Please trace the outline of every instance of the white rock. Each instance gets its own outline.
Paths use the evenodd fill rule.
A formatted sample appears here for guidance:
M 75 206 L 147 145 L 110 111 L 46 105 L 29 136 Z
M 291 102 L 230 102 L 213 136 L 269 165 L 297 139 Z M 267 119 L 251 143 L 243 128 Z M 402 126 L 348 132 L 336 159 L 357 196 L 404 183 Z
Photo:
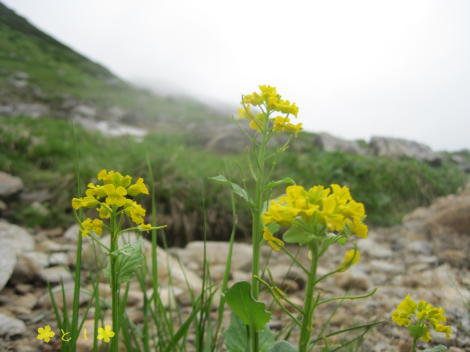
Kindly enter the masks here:
M 9 244 L 16 254 L 23 252 L 29 251 L 33 251 L 35 246 L 33 237 L 24 229 L 16 225 L 11 224 L 5 221 L 0 221 L 0 247 L 7 243 Z
M 229 242 L 206 241 L 206 248 L 207 260 L 210 266 L 217 265 L 224 265 L 226 264 L 229 247 Z M 188 243 L 184 250 L 180 251 L 179 252 L 181 260 L 186 264 L 193 262 L 198 263 L 202 267 L 204 251 L 204 241 L 193 241 Z M 252 255 L 252 248 L 249 244 L 241 243 L 235 243 L 233 247 L 232 266 L 232 270 L 237 270 L 251 263 Z
M 18 177 L 13 176 L 1 171 L 0 172 L 0 197 L 6 197 L 18 192 L 24 188 L 22 180 Z
M 10 278 L 12 274 L 16 264 L 16 257 L 15 253 L 8 243 L 5 243 L 0 249 L 0 291 L 3 289 Z
M 67 282 L 72 281 L 72 276 L 69 270 L 61 266 L 56 266 L 54 267 L 46 268 L 41 270 L 39 273 L 39 277 L 46 282 L 54 283 L 58 283 L 62 280 L 64 283 Z
M 3 314 L 0 314 L 0 336 L 3 337 L 9 338 L 14 336 L 21 335 L 26 332 L 26 326 L 23 321 L 10 317 L 7 316 Z
M 67 304 L 67 307 L 71 307 L 73 303 L 74 291 L 74 283 L 70 282 L 64 284 L 64 288 L 65 296 Z M 62 290 L 60 284 L 52 289 L 52 293 L 54 297 L 55 301 L 61 310 L 63 306 L 62 294 Z M 44 308 L 52 308 L 52 304 L 49 293 L 47 292 L 42 296 L 38 299 L 38 305 Z M 82 292 L 81 291 L 79 303 L 82 304 L 89 302 L 91 296 Z

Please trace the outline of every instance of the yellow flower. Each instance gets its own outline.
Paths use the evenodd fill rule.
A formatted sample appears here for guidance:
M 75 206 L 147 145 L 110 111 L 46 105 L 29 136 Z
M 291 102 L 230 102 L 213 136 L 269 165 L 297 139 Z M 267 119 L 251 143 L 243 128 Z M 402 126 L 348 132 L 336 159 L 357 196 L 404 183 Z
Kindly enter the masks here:
M 91 196 L 85 196 L 87 197 L 79 198 L 73 198 L 72 201 L 72 207 L 76 210 L 83 207 L 87 208 L 91 208 L 95 207 L 99 204 L 98 200 Z
M 124 210 L 125 214 L 131 217 L 132 221 L 138 225 L 140 225 L 144 223 L 144 217 L 146 213 L 146 210 L 139 204 L 132 200 L 127 199 L 125 207 Z
M 129 187 L 127 190 L 127 194 L 130 196 L 136 196 L 140 194 L 149 194 L 149 192 L 146 185 L 145 186 L 143 178 L 139 178 L 136 183 L 130 186 Z
M 116 186 L 116 187 L 120 186 L 126 188 L 130 185 L 132 181 L 132 177 L 127 175 L 128 176 L 123 176 L 122 174 L 118 172 L 112 171 L 107 172 L 107 171 L 103 169 L 98 174 L 98 180 L 102 180 L 105 185 L 108 184 L 112 184 Z
M 263 222 L 266 224 L 272 223 L 274 222 L 279 224 L 282 226 L 289 226 L 295 219 L 298 214 L 298 210 L 291 206 L 287 205 L 282 205 L 275 201 L 271 201 L 268 209 L 263 215 Z
M 273 236 L 273 235 L 267 227 L 264 227 L 263 238 L 273 250 L 278 251 L 280 251 L 284 245 L 284 242 L 280 239 Z
M 99 328 L 98 331 L 98 337 L 97 335 L 98 340 L 104 340 L 104 342 L 109 343 L 111 338 L 114 337 L 115 333 L 112 331 L 111 327 L 112 326 L 106 325 L 104 329 L 103 328 Z
M 343 261 L 340 266 L 340 271 L 345 271 L 351 267 L 351 266 L 356 264 L 359 262 L 360 258 L 360 253 L 356 249 L 353 249 L 349 250 L 345 253 Z
M 427 342 L 431 340 L 430 330 L 433 329 L 437 332 L 444 333 L 446 338 L 450 338 L 452 334 L 452 327 L 442 324 L 447 321 L 444 315 L 444 309 L 440 307 L 435 307 L 431 304 L 423 300 L 417 303 L 412 300 L 409 293 L 405 298 L 396 308 L 392 313 L 392 320 L 400 326 L 408 327 L 414 338 Z
M 97 186 L 92 183 L 88 183 L 88 188 L 85 193 L 86 193 L 87 196 L 91 197 L 95 197 L 98 199 L 102 198 L 106 196 L 103 186 Z
M 263 133 L 267 133 L 268 129 L 263 128 L 269 125 L 269 130 L 276 132 L 293 132 L 296 137 L 302 128 L 302 124 L 292 124 L 288 116 L 291 114 L 297 117 L 298 113 L 298 109 L 297 105 L 286 100 L 282 100 L 275 87 L 264 85 L 260 85 L 259 88 L 260 92 L 255 92 L 251 94 L 243 96 L 241 103 L 244 107 L 238 110 L 238 117 L 248 119 L 250 128 Z M 271 114 L 276 111 L 287 115 L 285 116 L 278 116 L 273 119 L 269 119 Z M 252 112 L 251 107 L 257 107 L 255 108 L 262 111 L 258 113 Z M 268 119 L 272 121 L 272 123 L 267 124 Z
M 101 235 L 103 230 L 103 221 L 99 219 L 94 219 L 86 218 L 81 224 L 82 229 L 81 233 L 82 237 L 86 237 L 90 232 L 93 232 L 97 234 L 97 235 Z
M 103 187 L 107 197 L 106 198 L 106 204 L 110 205 L 123 206 L 126 202 L 125 194 L 127 196 L 127 192 L 125 188 L 121 186 L 116 187 L 114 184 L 105 184 Z
M 266 122 L 266 115 L 262 113 L 259 113 L 255 115 L 252 115 L 249 125 L 253 130 L 262 131 L 264 126 Z
M 332 184 L 329 189 L 322 186 L 315 186 L 306 191 L 303 186 L 295 185 L 286 187 L 286 194 L 270 202 L 268 208 L 263 214 L 263 221 L 265 224 L 276 223 L 281 226 L 288 227 L 295 221 L 300 220 L 307 223 L 315 222 L 318 225 L 323 226 L 324 230 L 334 231 L 347 234 L 352 233 L 361 238 L 366 238 L 368 229 L 363 222 L 365 215 L 364 205 L 353 200 L 348 187 Z
M 148 224 L 142 224 L 138 226 L 138 230 L 141 231 L 150 231 L 152 227 L 152 225 Z
M 110 218 L 111 214 L 111 209 L 105 203 L 101 203 L 100 207 L 96 210 L 98 210 L 98 214 L 100 218 L 105 219 L 106 219 Z
M 49 325 L 47 325 L 43 328 L 38 328 L 37 332 L 38 330 L 37 340 L 43 340 L 47 343 L 51 341 L 49 340 L 56 335 L 55 334 L 52 330 L 51 332 L 51 326 Z

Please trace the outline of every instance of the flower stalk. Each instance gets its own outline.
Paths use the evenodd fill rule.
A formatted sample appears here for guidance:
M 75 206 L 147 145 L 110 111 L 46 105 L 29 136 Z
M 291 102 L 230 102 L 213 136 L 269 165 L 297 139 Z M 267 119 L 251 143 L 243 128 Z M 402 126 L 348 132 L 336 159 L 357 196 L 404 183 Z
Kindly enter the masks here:
M 304 301 L 304 316 L 302 321 L 301 332 L 299 343 L 299 352 L 307 352 L 309 341 L 312 334 L 313 325 L 314 307 L 315 309 L 316 300 L 314 297 L 314 292 L 316 281 L 316 274 L 318 262 L 318 249 L 316 241 L 309 242 L 309 248 L 311 255 L 311 261 L 306 290 Z

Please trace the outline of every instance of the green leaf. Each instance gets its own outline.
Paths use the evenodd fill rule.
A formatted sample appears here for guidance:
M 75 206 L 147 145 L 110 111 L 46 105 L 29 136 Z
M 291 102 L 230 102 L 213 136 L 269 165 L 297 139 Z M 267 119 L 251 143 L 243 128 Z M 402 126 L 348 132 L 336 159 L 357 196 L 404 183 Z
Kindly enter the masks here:
M 230 324 L 228 328 L 224 333 L 224 342 L 229 352 L 245 352 L 250 350 L 249 343 L 247 327 L 239 317 L 234 313 L 232 313 L 231 318 Z M 270 352 L 275 342 L 275 336 L 267 326 L 259 334 L 259 348 L 260 352 Z
M 296 352 L 298 351 L 294 346 L 289 343 L 285 341 L 281 341 L 277 343 L 268 351 L 271 352 Z
M 268 189 L 276 187 L 283 184 L 295 185 L 296 183 L 292 178 L 288 177 L 285 178 L 277 181 L 274 181 L 267 184 L 265 188 Z
M 298 224 L 294 223 L 284 234 L 283 236 L 283 240 L 288 243 L 297 243 L 301 245 L 308 243 L 314 239 L 315 237 L 314 233 L 310 232 L 309 232 L 304 228 Z
M 226 177 L 222 175 L 219 175 L 214 177 L 210 177 L 209 179 L 218 183 L 231 186 L 233 192 L 239 196 L 250 204 L 252 204 L 252 201 L 249 196 L 246 190 L 244 189 L 239 185 L 233 182 L 229 181 Z
M 143 256 L 142 249 L 141 240 L 134 243 L 129 244 L 114 252 L 110 255 L 117 256 L 116 265 L 117 275 L 119 283 L 124 283 L 130 280 L 135 274 L 136 270 L 142 266 L 143 262 Z M 105 277 L 110 278 L 110 260 L 106 269 L 105 270 Z
M 446 351 L 448 350 L 446 346 L 442 345 L 439 345 L 435 346 L 431 348 L 426 349 L 422 352 L 439 352 Z
M 251 294 L 251 285 L 247 282 L 243 281 L 235 284 L 225 293 L 226 302 L 228 303 L 234 313 L 242 320 L 244 324 L 254 328 L 258 331 L 262 330 L 269 321 L 271 317 L 271 314 L 265 310 L 265 304 L 254 300 Z
M 267 225 L 266 226 L 272 234 L 275 234 L 280 228 L 280 226 L 276 223 L 271 223 Z

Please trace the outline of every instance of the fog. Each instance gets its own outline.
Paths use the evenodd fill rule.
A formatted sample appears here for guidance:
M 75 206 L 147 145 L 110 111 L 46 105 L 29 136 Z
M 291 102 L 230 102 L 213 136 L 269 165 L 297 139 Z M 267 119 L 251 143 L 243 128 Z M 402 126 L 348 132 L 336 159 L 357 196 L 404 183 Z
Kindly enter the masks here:
M 375 134 L 413 139 L 439 149 L 455 150 L 470 147 L 470 2 L 466 0 L 362 1 L 287 1 L 262 0 L 218 1 L 212 0 L 134 1 L 112 0 L 5 0 L 5 4 L 24 16 L 37 26 L 88 57 L 106 66 L 122 78 L 152 87 L 159 92 L 190 95 L 212 104 L 236 107 L 242 93 L 250 93 L 259 84 L 275 85 L 284 97 L 297 102 L 300 108 L 299 119 L 309 131 L 325 131 L 348 139 L 366 139 Z

